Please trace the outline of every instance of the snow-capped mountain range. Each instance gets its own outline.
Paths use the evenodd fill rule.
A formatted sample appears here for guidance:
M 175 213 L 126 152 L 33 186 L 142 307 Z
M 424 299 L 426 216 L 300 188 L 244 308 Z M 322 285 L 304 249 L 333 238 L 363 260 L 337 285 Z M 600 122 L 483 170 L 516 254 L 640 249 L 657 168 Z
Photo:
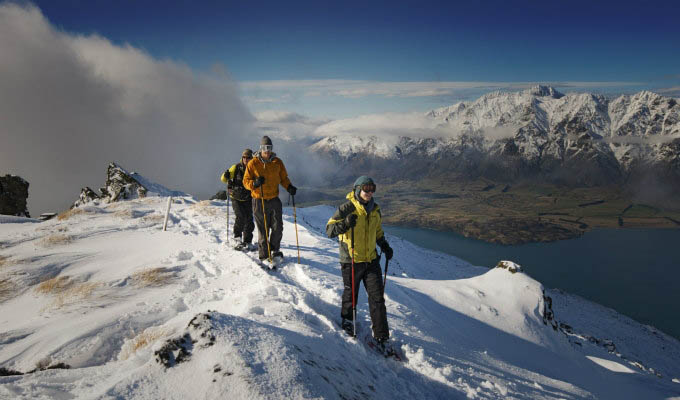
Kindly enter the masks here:
M 629 398 L 634 399 L 673 398 L 680 395 L 680 342 L 650 326 L 642 325 L 612 310 L 561 291 L 548 289 L 508 260 L 491 269 L 474 266 L 452 256 L 426 250 L 395 237 L 387 237 L 395 251 L 385 292 L 392 342 L 405 354 L 403 363 L 386 359 L 339 329 L 339 308 L 342 284 L 337 241 L 325 238 L 325 223 L 334 210 L 328 205 L 285 211 L 282 249 L 289 261 L 274 273 L 263 271 L 253 255 L 232 249 L 228 244 L 227 204 L 222 201 L 198 201 L 189 195 L 173 199 L 168 230 L 161 230 L 167 199 L 153 196 L 117 202 L 90 202 L 46 222 L 15 217 L 0 221 L 0 398 L 242 399 L 319 398 L 426 399 L 459 398 L 486 399 Z M 359 290 L 358 332 L 371 332 L 364 289 Z M 297 237 L 301 261 L 297 263 Z
M 672 181 L 680 183 L 680 106 L 676 99 L 645 91 L 612 99 L 600 95 L 584 93 L 563 95 L 551 87 L 537 86 L 528 90 L 517 92 L 495 92 L 487 94 L 473 102 L 462 102 L 425 113 L 431 134 L 358 136 L 346 131 L 325 136 L 310 147 L 312 151 L 333 157 L 337 161 L 347 165 L 349 161 L 363 160 L 362 167 L 371 166 L 377 175 L 393 176 L 395 159 L 415 164 L 425 175 L 444 168 L 468 175 L 502 179 L 541 177 L 567 183 L 593 185 L 624 181 L 639 172 L 654 170 Z

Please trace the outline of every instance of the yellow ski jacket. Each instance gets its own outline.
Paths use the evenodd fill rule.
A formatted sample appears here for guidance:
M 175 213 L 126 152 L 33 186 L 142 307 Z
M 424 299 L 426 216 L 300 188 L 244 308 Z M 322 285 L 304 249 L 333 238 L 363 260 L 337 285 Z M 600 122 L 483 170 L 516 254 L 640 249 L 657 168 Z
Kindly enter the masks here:
M 338 237 L 340 244 L 340 263 L 352 263 L 351 249 L 352 245 L 352 230 L 345 223 L 345 219 L 349 214 L 353 213 L 357 215 L 356 225 L 354 227 L 354 263 L 370 262 L 377 258 L 376 244 L 385 241 L 384 234 L 381 224 L 381 214 L 380 207 L 375 203 L 371 201 L 368 205 L 370 209 L 367 211 L 365 207 L 356 199 L 353 192 L 349 192 L 346 197 L 348 201 L 340 206 L 329 220 L 326 227 L 326 232 L 329 237 Z

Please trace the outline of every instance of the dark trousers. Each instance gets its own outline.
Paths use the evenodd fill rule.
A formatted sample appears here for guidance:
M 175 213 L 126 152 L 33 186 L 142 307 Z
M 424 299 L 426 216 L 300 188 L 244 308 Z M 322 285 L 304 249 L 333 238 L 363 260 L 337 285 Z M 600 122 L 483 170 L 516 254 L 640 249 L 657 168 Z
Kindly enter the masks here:
M 358 293 L 360 282 L 364 281 L 364 287 L 368 295 L 369 308 L 373 332 L 373 336 L 378 339 L 385 338 L 389 338 L 389 331 L 386 314 L 386 309 L 383 294 L 383 288 L 382 275 L 379 262 L 379 258 L 377 258 L 369 263 L 355 263 L 354 266 L 355 271 L 354 275 L 355 281 L 355 304 Z M 342 299 L 341 316 L 346 319 L 353 320 L 352 307 L 352 263 L 342 263 L 341 266 L 344 288 Z
M 235 238 L 241 238 L 243 235 L 243 241 L 246 243 L 252 243 L 254 227 L 252 208 L 250 201 L 238 201 L 232 199 L 232 206 L 235 216 L 235 220 L 233 228 L 233 234 Z
M 258 230 L 259 258 L 263 259 L 268 257 L 268 248 L 265 235 L 265 226 L 264 215 L 266 215 L 266 222 L 268 233 L 269 243 L 272 254 L 279 251 L 283 231 L 282 206 L 281 200 L 277 197 L 269 200 L 264 200 L 264 208 L 265 214 L 263 214 L 263 206 L 262 199 L 252 199 L 252 209 Z

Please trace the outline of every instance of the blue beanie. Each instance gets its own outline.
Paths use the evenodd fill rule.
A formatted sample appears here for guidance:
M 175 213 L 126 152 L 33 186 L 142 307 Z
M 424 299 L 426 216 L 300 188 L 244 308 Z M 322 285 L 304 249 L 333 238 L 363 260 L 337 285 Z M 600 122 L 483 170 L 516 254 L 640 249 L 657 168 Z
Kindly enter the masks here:
M 375 185 L 374 181 L 370 177 L 366 176 L 359 176 L 354 183 L 354 188 L 358 187 L 356 186 L 361 186 L 365 184 L 371 184 Z
M 354 183 L 354 192 L 357 199 L 360 199 L 360 194 L 362 185 L 367 184 L 371 184 L 375 185 L 374 181 L 370 177 L 366 176 L 360 176 Z

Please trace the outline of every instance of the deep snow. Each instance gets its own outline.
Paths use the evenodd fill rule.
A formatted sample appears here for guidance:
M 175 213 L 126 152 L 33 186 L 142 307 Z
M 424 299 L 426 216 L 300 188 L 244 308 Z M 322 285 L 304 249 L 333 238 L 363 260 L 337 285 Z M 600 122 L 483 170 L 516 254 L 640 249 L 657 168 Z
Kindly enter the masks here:
M 547 319 L 543 285 L 521 272 L 475 267 L 455 257 L 427 250 L 395 237 L 388 238 L 395 251 L 386 288 L 386 302 L 392 338 L 408 358 L 402 363 L 386 360 L 350 338 L 337 328 L 342 283 L 339 270 L 337 242 L 323 236 L 325 224 L 334 209 L 324 206 L 296 210 L 301 260 L 298 265 L 292 210 L 286 208 L 282 249 L 288 261 L 276 274 L 263 271 L 249 255 L 232 249 L 226 243 L 226 203 L 219 201 L 197 202 L 187 195 L 173 200 L 168 231 L 161 231 L 166 198 L 152 197 L 117 203 L 87 206 L 69 218 L 29 224 L 10 218 L 0 219 L 0 368 L 24 372 L 65 362 L 71 369 L 50 369 L 21 375 L 0 377 L 0 398 L 347 398 L 613 398 L 647 399 L 680 396 L 680 342 L 599 305 L 559 291 L 544 290 L 552 301 L 553 320 Z M 370 331 L 365 291 L 361 288 L 358 311 L 360 332 Z M 163 353 L 172 360 L 164 367 L 154 354 L 173 340 L 184 350 Z M 55 277 L 51 290 L 39 284 Z M 185 362 L 171 362 L 184 351 Z

